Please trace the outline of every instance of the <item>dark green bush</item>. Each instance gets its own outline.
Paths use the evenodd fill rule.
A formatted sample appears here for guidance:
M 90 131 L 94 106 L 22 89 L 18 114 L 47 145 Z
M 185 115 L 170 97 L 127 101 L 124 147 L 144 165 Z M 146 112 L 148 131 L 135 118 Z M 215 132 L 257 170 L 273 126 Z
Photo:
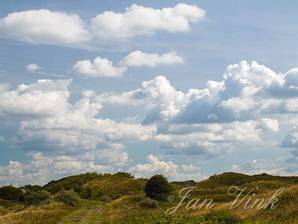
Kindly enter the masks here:
M 14 201 L 23 201 L 24 194 L 23 191 L 18 188 L 11 186 L 4 186 L 0 188 L 0 198 L 2 199 Z
M 78 206 L 79 201 L 79 197 L 78 196 L 73 190 L 67 191 L 64 190 L 60 192 L 55 196 L 55 200 L 59 202 L 61 202 L 67 205 L 75 207 Z
M 157 200 L 166 201 L 171 191 L 171 187 L 167 180 L 164 176 L 160 175 L 156 175 L 152 177 L 151 177 L 145 186 L 145 192 L 147 197 Z
M 40 191 L 33 191 L 25 193 L 24 198 L 24 203 L 28 204 L 29 205 L 35 205 L 40 204 L 40 203 L 45 201 L 50 198 L 51 194 L 49 192 L 42 190 Z

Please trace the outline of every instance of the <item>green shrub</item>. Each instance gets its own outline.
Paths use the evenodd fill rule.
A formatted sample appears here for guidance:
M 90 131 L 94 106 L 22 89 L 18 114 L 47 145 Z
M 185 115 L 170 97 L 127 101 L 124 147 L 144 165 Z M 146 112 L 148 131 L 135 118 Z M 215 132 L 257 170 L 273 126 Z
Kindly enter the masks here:
M 146 196 L 156 200 L 160 200 L 165 201 L 167 200 L 169 195 L 171 191 L 171 187 L 166 178 L 161 175 L 156 175 L 152 177 L 151 177 L 145 186 L 145 190 Z
M 5 186 L 0 188 L 0 198 L 2 199 L 14 201 L 23 201 L 24 194 L 23 191 L 18 188 L 11 186 Z
M 92 197 L 92 192 L 91 188 L 87 187 L 77 186 L 74 188 L 74 192 L 78 194 L 82 199 L 91 199 Z
M 45 201 L 50 198 L 51 194 L 49 192 L 42 190 L 40 191 L 33 191 L 25 193 L 24 198 L 24 203 L 28 204 L 29 205 L 35 205 L 40 204 L 40 203 Z
M 75 207 L 78 206 L 79 201 L 79 197 L 78 196 L 73 190 L 67 191 L 64 190 L 60 192 L 55 196 L 55 200 L 59 202 L 61 202 L 67 205 Z
M 144 198 L 144 199 L 140 201 L 140 206 L 147 208 L 155 208 L 159 207 L 159 205 L 158 201 L 155 200 L 150 198 Z

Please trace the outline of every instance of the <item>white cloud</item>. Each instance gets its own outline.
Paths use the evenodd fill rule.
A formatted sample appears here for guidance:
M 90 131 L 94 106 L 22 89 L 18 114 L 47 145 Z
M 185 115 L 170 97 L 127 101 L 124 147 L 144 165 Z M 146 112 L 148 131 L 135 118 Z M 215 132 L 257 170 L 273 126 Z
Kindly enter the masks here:
M 149 35 L 158 31 L 177 32 L 186 32 L 190 30 L 190 24 L 202 21 L 206 16 L 206 12 L 202 9 L 195 5 L 179 4 L 173 7 L 158 9 L 133 4 L 122 13 L 107 11 L 101 13 L 96 16 L 85 21 L 82 20 L 79 15 L 56 11 L 52 11 L 48 9 L 30 10 L 9 13 L 6 17 L 0 18 L 0 37 L 37 44 L 51 44 L 71 46 L 77 47 L 86 43 L 91 43 L 99 39 L 108 41 L 115 40 L 122 40 L 142 35 Z
M 43 71 L 41 66 L 40 66 L 37 64 L 30 64 L 26 65 L 26 70 L 31 73 L 35 75 L 50 77 L 58 78 L 63 79 L 69 78 L 69 76 L 60 74 L 56 74 Z
M 258 123 L 254 121 L 238 122 L 223 124 L 180 125 L 182 124 L 169 125 L 168 129 L 165 129 L 160 133 L 155 136 L 155 140 L 161 144 L 161 147 L 165 148 L 176 154 L 201 154 L 211 156 L 217 156 L 221 154 L 226 153 L 235 149 L 237 145 L 244 144 L 248 145 L 260 142 L 261 129 L 258 128 Z
M 93 60 L 93 62 L 89 60 L 81 60 L 75 63 L 73 67 L 74 70 L 80 74 L 92 77 L 118 77 L 122 75 L 126 70 L 126 68 L 124 67 L 120 67 L 114 66 L 112 62 L 105 58 L 97 57 Z
M 154 53 L 145 53 L 141 51 L 134 51 L 125 57 L 125 58 L 115 65 L 114 66 L 113 62 L 105 58 L 97 57 L 92 61 L 88 60 L 83 60 L 77 61 L 73 67 L 73 70 L 78 73 L 85 76 L 96 77 L 120 77 L 129 67 L 144 66 L 154 67 L 159 65 L 166 64 L 166 65 L 171 64 L 178 64 L 183 63 L 183 59 L 174 52 L 169 52 L 161 55 Z
M 272 130 L 274 132 L 279 132 L 279 122 L 275 119 L 266 118 L 262 118 L 262 122 L 261 126 L 264 128 L 269 129 L 267 130 Z
M 2 113 L 20 115 L 36 115 L 43 116 L 51 114 L 62 114 L 68 110 L 69 105 L 67 101 L 69 94 L 68 87 L 72 80 L 38 80 L 38 82 L 28 85 L 23 84 L 18 86 L 16 90 L 8 90 L 0 92 L 0 112 Z
M 91 19 L 91 31 L 97 38 L 110 40 L 113 39 L 126 39 L 143 35 L 150 35 L 158 31 L 177 32 L 186 32 L 190 30 L 190 24 L 202 21 L 206 16 L 206 12 L 197 6 L 193 5 L 181 4 L 176 5 L 175 7 L 169 8 L 156 9 L 134 4 L 126 9 L 124 13 L 118 13 L 111 11 L 106 11 Z
M 32 72 L 40 70 L 41 68 L 39 65 L 35 64 L 29 64 L 26 66 L 26 70 Z
M 270 146 L 278 147 L 276 142 L 281 140 L 280 131 L 286 130 L 295 123 L 298 96 L 294 90 L 297 86 L 295 69 L 283 74 L 277 73 L 266 67 L 255 62 L 250 63 L 244 61 L 228 67 L 221 81 L 208 81 L 205 87 L 180 91 L 175 88 L 165 76 L 158 76 L 151 80 L 143 82 L 140 88 L 135 89 L 125 92 L 108 92 L 96 93 L 92 91 L 83 91 L 81 96 L 77 99 L 70 99 L 69 80 L 40 80 L 35 83 L 19 85 L 16 89 L 11 89 L 6 85 L 0 85 L 0 110 L 1 120 L 7 120 L 5 128 L 17 116 L 13 127 L 19 127 L 18 132 L 10 138 L 10 144 L 18 144 L 27 149 L 35 151 L 43 150 L 59 156 L 66 154 L 71 157 L 68 167 L 62 172 L 66 173 L 68 168 L 76 170 L 73 166 L 92 168 L 97 169 L 99 165 L 106 167 L 111 163 L 126 164 L 129 158 L 124 147 L 131 144 L 142 144 L 146 142 L 160 148 L 161 152 L 179 154 L 200 154 L 210 156 L 218 156 L 231 151 L 246 149 L 253 146 L 259 148 Z M 174 178 L 181 177 L 180 173 L 189 173 L 193 168 L 180 165 L 170 161 L 164 161 L 154 156 L 150 156 L 147 163 L 136 165 L 130 169 L 139 175 L 150 175 L 154 172 L 163 172 L 166 176 L 170 168 L 174 170 Z M 294 160 L 297 156 L 297 132 L 294 128 L 279 146 L 287 147 Z M 20 164 L 12 162 L 10 166 L 12 171 L 20 175 L 28 171 L 20 171 Z M 84 159 L 88 165 L 79 165 L 79 157 Z M 113 107 L 117 114 L 115 119 L 109 107 Z M 292 171 L 298 166 L 290 165 L 287 169 Z M 286 168 L 282 170 L 276 166 L 276 172 L 286 172 Z M 267 170 L 267 168 L 259 166 L 258 170 Z
M 24 185 L 29 183 L 32 184 L 38 184 L 42 185 L 46 183 L 51 180 L 71 175 L 74 175 L 86 172 L 97 172 L 102 173 L 115 171 L 112 166 L 103 164 L 99 161 L 93 159 L 89 159 L 85 158 L 83 160 L 80 156 L 52 155 L 47 155 L 39 152 L 31 155 L 31 160 L 27 163 L 16 161 L 11 161 L 6 165 L 0 166 L 0 183 L 4 185 L 7 184 Z
M 144 120 L 145 124 L 160 121 L 164 121 L 178 123 L 211 123 L 232 122 L 237 120 L 242 121 L 254 119 L 262 114 L 287 113 L 292 113 L 298 111 L 298 103 L 297 99 L 298 95 L 288 91 L 290 85 L 292 90 L 296 88 L 295 78 L 287 79 L 292 72 L 285 75 L 277 73 L 266 67 L 255 62 L 250 63 L 243 61 L 238 64 L 228 66 L 222 81 L 208 81 L 205 88 L 201 89 L 189 89 L 187 92 L 177 91 L 165 77 L 161 76 L 149 81 L 144 81 L 141 89 L 135 90 L 135 98 L 139 100 L 143 98 L 146 102 L 147 107 L 152 106 Z M 288 80 L 292 80 L 290 84 Z
M 188 180 L 193 179 L 197 180 L 201 178 L 200 167 L 198 167 L 192 164 L 186 165 L 180 165 L 176 164 L 171 161 L 163 161 L 159 159 L 155 156 L 151 154 L 147 156 L 147 161 L 149 162 L 142 164 L 138 164 L 130 168 L 129 171 L 131 172 L 138 177 L 150 177 L 153 175 L 157 174 L 161 174 L 165 176 L 170 178 L 172 180 Z
M 184 62 L 182 58 L 175 53 L 174 51 L 159 55 L 160 54 L 152 53 L 145 53 L 141 51 L 134 51 L 129 54 L 122 60 L 122 64 L 129 67 L 147 66 L 152 67 L 163 64 L 180 64 Z
M 39 147 L 49 150 L 54 150 L 77 152 L 83 150 L 91 151 L 98 150 L 105 150 L 105 158 L 112 157 L 123 156 L 122 160 L 118 157 L 117 162 L 123 161 L 126 155 L 120 153 L 117 143 L 121 145 L 125 142 L 133 140 L 144 141 L 150 140 L 156 131 L 155 126 L 143 126 L 137 123 L 127 122 L 118 122 L 108 119 L 103 119 L 97 118 L 98 112 L 102 109 L 101 100 L 93 91 L 83 91 L 81 98 L 74 103 L 69 103 L 69 97 L 70 93 L 68 89 L 71 80 L 39 80 L 38 82 L 28 85 L 19 85 L 16 90 L 11 90 L 5 89 L 0 94 L 0 112 L 5 116 L 17 115 L 20 127 L 14 143 L 21 144 L 24 148 L 32 150 L 39 150 Z M 106 148 L 110 148 L 114 149 L 115 145 L 118 153 L 112 152 L 107 152 Z M 37 148 L 32 147 L 37 141 L 40 146 Z
M 65 116 L 51 117 L 42 119 L 23 121 L 19 133 L 24 141 L 34 142 L 38 141 L 41 142 L 45 142 L 45 146 L 50 145 L 61 148 L 65 150 L 94 150 L 100 147 L 105 147 L 117 142 L 123 142 L 133 140 L 146 141 L 151 139 L 155 132 L 155 128 L 149 126 L 143 127 L 142 125 L 120 122 L 116 122 L 108 119 L 102 120 L 104 119 L 88 118 L 81 114 L 74 113 L 70 113 Z
M 293 174 L 286 171 L 286 167 L 281 167 L 278 162 L 278 161 L 273 160 L 261 159 L 255 159 L 243 164 L 235 164 L 233 165 L 231 170 L 235 172 L 240 172 L 250 174 L 252 175 L 266 173 L 266 174 L 275 175 L 288 175 Z
M 83 22 L 78 15 L 70 14 L 63 12 L 51 11 L 47 9 L 41 9 L 39 10 L 30 10 L 26 11 L 14 12 L 9 14 L 5 17 L 0 20 L 0 36 L 7 38 L 33 43 L 60 44 L 74 44 L 84 42 L 90 40 L 90 36 L 89 32 L 85 28 Z

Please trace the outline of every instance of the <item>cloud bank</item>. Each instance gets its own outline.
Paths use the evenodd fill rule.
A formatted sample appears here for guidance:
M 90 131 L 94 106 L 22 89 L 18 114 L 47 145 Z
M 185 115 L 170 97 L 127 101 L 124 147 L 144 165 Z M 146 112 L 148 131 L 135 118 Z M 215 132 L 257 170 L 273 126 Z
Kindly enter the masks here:
M 122 76 L 125 71 L 130 67 L 138 67 L 142 66 L 153 67 L 160 65 L 179 64 L 184 63 L 183 59 L 179 56 L 174 51 L 159 55 L 155 53 L 145 53 L 141 51 L 134 51 L 129 54 L 125 57 L 116 65 L 111 61 L 106 58 L 96 57 L 93 61 L 87 60 L 80 60 L 75 63 L 72 69 L 79 74 L 84 76 L 95 77 L 118 77 Z
M 43 162 L 43 168 L 36 167 L 45 157 L 59 170 L 54 175 L 60 176 L 67 173 L 89 170 L 103 171 L 124 170 L 133 172 L 136 176 L 148 176 L 154 173 L 162 173 L 170 176 L 173 180 L 183 176 L 199 178 L 203 175 L 198 165 L 186 165 L 159 159 L 158 155 L 148 155 L 147 162 L 133 164 L 126 150 L 126 146 L 133 143 L 154 144 L 159 149 L 161 154 L 174 155 L 198 155 L 208 159 L 216 158 L 245 148 L 269 146 L 271 150 L 284 149 L 286 157 L 272 164 L 277 168 L 281 162 L 285 168 L 282 170 L 276 169 L 276 173 L 294 173 L 297 160 L 297 134 L 296 125 L 297 121 L 298 95 L 297 69 L 292 69 L 284 74 L 276 72 L 263 65 L 253 62 L 242 61 L 237 64 L 229 65 L 219 81 L 209 80 L 204 88 L 193 88 L 186 91 L 178 91 L 165 76 L 158 76 L 151 80 L 144 81 L 139 88 L 124 92 L 97 92 L 88 90 L 82 91 L 81 96 L 75 100 L 70 100 L 70 90 L 71 80 L 40 80 L 31 84 L 21 84 L 13 89 L 4 84 L 0 84 L 0 121 L 9 120 L 12 125 L 17 128 L 17 132 L 12 134 L 9 138 L 2 138 L 1 142 L 6 142 L 23 148 L 31 159 L 28 163 L 22 163 L 18 161 L 12 161 L 0 168 L 2 183 L 11 181 L 7 175 L 7 170 L 18 175 L 23 182 L 32 178 L 37 168 L 49 173 L 47 164 Z M 138 117 L 133 113 L 119 113 L 119 119 L 115 119 L 101 116 L 104 111 L 111 106 L 118 111 L 124 111 L 128 108 L 132 111 L 137 111 Z M 269 168 L 253 163 L 246 167 L 247 170 L 268 170 Z M 234 168 L 246 169 L 235 164 Z M 289 134 L 283 134 L 285 130 L 290 130 Z M 48 174 L 48 178 L 54 177 Z
M 111 11 L 102 12 L 86 21 L 82 20 L 79 15 L 56 11 L 52 11 L 48 9 L 30 10 L 10 13 L 6 16 L 0 19 L 0 37 L 32 43 L 39 44 L 49 44 L 66 45 L 83 44 L 95 40 L 111 41 L 128 39 L 144 35 L 151 35 L 158 31 L 171 32 L 171 33 L 180 32 L 188 32 L 192 23 L 197 23 L 203 20 L 206 16 L 206 12 L 202 9 L 195 5 L 182 4 L 180 3 L 173 7 L 157 9 L 134 4 L 126 8 L 124 13 L 118 13 Z

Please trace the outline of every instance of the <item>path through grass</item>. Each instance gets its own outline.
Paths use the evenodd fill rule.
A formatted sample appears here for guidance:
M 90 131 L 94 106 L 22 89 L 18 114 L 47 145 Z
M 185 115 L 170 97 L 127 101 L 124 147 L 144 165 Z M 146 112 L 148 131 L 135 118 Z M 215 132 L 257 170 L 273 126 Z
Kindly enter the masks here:
M 72 212 L 63 218 L 58 224 L 100 224 L 101 216 L 102 205 L 98 202 L 94 202 L 90 203 L 90 202 L 86 204 L 83 204 L 81 208 Z

